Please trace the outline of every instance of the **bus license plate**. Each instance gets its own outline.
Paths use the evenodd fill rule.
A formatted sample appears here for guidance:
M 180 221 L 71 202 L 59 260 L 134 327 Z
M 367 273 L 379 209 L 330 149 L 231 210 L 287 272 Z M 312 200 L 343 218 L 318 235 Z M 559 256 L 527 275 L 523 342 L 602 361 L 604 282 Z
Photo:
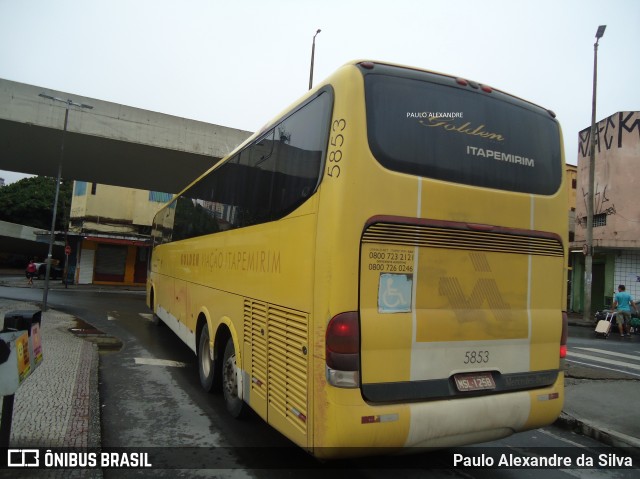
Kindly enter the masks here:
M 481 372 L 477 373 L 473 373 L 457 374 L 453 376 L 458 390 L 462 392 L 495 389 L 496 386 L 493 378 L 490 372 Z

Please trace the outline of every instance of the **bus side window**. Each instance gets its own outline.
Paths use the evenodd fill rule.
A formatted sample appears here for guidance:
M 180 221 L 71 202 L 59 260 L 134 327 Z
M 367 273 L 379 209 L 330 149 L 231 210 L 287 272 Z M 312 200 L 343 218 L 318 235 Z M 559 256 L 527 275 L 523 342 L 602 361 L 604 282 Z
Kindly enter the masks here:
M 287 118 L 276 127 L 276 138 L 274 143 L 275 169 L 273 193 L 272 216 L 275 219 L 285 216 L 303 203 L 314 191 L 319 181 L 321 166 L 326 147 L 331 108 L 331 94 L 324 93 Z
M 238 226 L 248 226 L 266 222 L 271 219 L 271 197 L 274 171 L 275 167 L 272 154 L 274 130 L 272 130 L 241 152 L 235 180 L 237 185 L 243 185 L 237 189 L 239 196 L 238 201 L 241 211 L 241 219 Z
M 332 103 L 332 95 L 324 92 L 282 121 L 273 129 L 213 170 L 178 197 L 164 210 L 165 218 L 157 217 L 155 229 L 159 242 L 171 242 L 276 220 L 290 213 L 312 195 L 319 182 L 327 141 Z

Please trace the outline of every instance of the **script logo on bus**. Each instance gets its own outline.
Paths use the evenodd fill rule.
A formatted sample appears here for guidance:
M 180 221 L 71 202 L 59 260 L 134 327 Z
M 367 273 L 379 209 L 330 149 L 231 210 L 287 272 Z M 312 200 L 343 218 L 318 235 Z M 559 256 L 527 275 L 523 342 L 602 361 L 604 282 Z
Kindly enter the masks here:
M 421 120 L 418 122 L 423 126 L 433 128 L 440 128 L 447 131 L 479 137 L 497 141 L 504 141 L 505 137 L 498 133 L 487 131 L 485 125 L 481 124 L 475 127 L 471 122 L 467 122 L 460 124 L 453 122 L 453 119 L 441 118 L 433 116 L 428 118 L 427 121 Z

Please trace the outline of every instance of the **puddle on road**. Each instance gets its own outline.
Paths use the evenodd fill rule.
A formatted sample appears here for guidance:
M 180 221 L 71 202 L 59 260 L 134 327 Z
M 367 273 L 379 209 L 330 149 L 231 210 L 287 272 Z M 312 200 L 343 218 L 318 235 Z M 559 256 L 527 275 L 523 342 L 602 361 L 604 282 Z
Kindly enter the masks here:
M 117 352 L 124 346 L 120 340 L 103 332 L 92 325 L 80 319 L 74 318 L 75 326 L 68 330 L 78 337 L 93 342 L 98 348 L 99 353 Z

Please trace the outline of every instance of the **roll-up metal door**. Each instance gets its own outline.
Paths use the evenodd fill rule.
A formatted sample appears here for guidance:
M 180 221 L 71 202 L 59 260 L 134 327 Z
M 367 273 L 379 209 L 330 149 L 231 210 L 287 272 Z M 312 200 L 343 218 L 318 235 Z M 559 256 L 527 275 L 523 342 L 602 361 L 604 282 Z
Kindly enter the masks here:
M 120 282 L 124 281 L 128 246 L 107 244 L 99 244 L 96 252 L 95 265 L 94 280 L 99 281 L 105 281 Z
M 91 284 L 93 280 L 93 275 L 95 252 L 94 250 L 90 249 L 83 248 L 81 252 L 79 268 L 78 280 L 78 284 Z

